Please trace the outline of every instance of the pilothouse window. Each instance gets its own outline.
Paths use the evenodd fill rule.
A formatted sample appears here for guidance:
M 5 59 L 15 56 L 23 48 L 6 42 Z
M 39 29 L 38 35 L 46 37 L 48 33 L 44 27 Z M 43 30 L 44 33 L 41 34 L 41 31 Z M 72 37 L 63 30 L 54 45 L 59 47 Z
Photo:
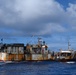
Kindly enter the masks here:
M 61 56 L 71 56 L 71 53 L 61 53 Z

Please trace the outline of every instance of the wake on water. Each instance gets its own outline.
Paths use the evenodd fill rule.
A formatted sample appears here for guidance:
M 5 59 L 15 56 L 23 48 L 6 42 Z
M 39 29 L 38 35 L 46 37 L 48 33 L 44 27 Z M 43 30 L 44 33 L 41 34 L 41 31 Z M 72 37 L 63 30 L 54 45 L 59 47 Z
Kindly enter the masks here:
M 67 62 L 65 63 L 72 64 L 76 63 L 76 62 L 72 61 Z

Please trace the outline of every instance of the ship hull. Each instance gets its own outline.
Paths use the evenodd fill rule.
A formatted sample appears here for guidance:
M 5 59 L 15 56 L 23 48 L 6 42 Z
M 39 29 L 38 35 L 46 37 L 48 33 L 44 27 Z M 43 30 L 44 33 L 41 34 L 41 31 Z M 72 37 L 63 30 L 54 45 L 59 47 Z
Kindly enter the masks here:
M 76 59 L 59 59 L 55 61 L 62 62 L 67 62 L 72 61 L 76 62 Z
M 5 62 L 1 60 L 0 61 L 0 65 L 6 64 L 5 63 Z

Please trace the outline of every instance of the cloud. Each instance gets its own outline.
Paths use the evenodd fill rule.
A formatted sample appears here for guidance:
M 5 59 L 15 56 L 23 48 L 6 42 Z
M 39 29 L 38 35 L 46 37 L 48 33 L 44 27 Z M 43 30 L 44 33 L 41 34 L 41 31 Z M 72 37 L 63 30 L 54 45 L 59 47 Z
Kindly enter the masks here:
M 72 30 L 76 30 L 76 4 L 69 3 L 69 7 L 65 10 L 67 10 L 68 18 L 68 23 L 71 27 Z
M 22 36 L 35 34 L 36 35 L 51 35 L 53 33 L 67 32 L 69 29 L 68 27 L 67 30 L 65 25 L 68 24 L 70 24 L 70 22 L 71 22 L 71 24 L 70 27 L 74 22 L 76 21 L 74 21 L 76 17 L 75 18 L 74 14 L 76 15 L 74 12 L 75 12 L 75 8 L 74 6 L 76 5 L 70 4 L 69 3 L 69 7 L 66 8 L 66 12 L 63 8 L 63 6 L 56 1 L 54 0 L 12 0 L 14 1 L 9 0 L 5 1 L 7 0 L 0 0 L 0 27 L 1 25 L 0 32 L 2 28 L 6 30 L 3 31 L 4 35 L 6 35 L 6 31 L 8 35 L 13 36 Z M 75 28 L 75 25 L 73 25 L 73 28 Z M 1 32 L 0 34 L 1 36 Z M 71 21 L 71 19 L 72 21 L 72 22 Z

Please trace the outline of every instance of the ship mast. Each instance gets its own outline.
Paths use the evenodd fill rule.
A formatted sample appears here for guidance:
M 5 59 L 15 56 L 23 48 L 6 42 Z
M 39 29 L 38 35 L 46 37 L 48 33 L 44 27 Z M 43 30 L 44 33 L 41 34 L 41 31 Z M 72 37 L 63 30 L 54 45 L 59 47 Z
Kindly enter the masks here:
M 68 42 L 68 50 L 70 50 L 70 45 L 71 47 L 69 40 Z
M 41 45 L 42 43 L 41 38 L 38 38 L 38 44 Z

